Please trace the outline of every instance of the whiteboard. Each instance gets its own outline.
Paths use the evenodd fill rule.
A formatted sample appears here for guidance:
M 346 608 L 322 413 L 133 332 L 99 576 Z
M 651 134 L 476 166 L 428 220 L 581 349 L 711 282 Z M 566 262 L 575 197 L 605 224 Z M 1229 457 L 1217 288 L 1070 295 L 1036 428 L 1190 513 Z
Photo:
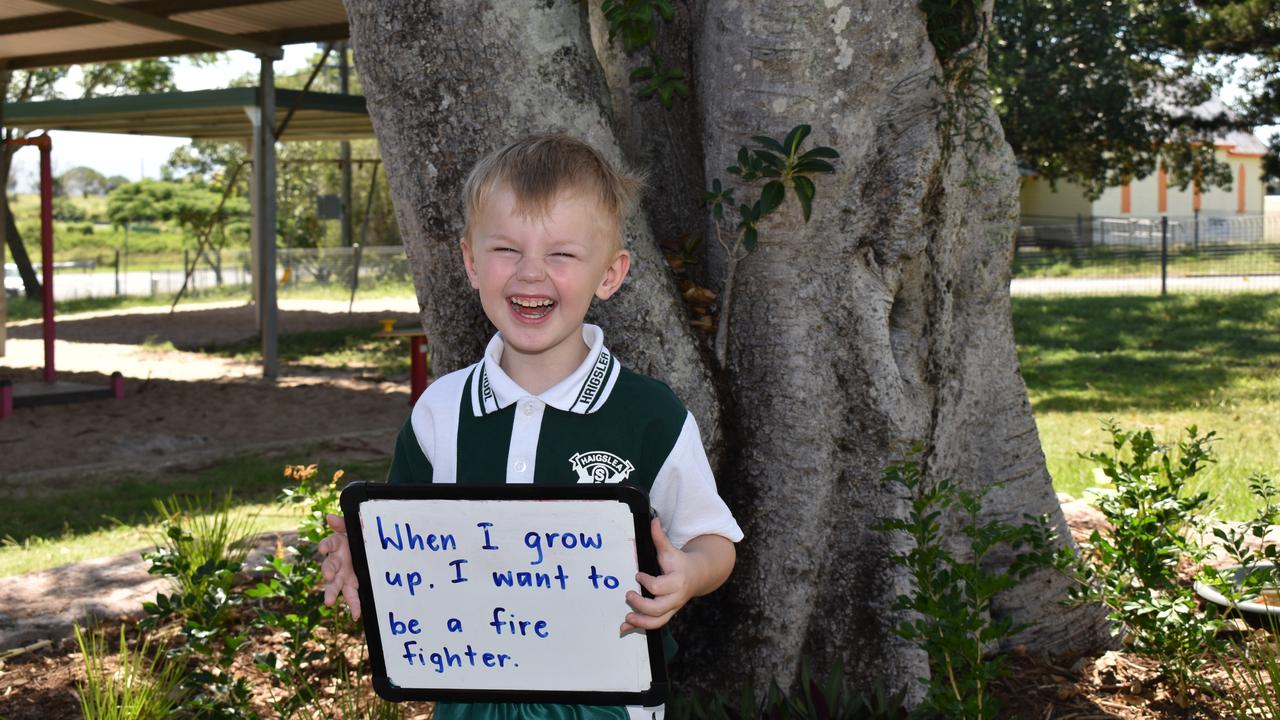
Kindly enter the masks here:
M 640 490 L 622 485 L 560 486 L 521 486 L 395 485 L 354 483 L 343 491 L 342 501 L 357 574 L 375 687 L 387 699 L 479 700 L 616 704 L 656 704 L 665 692 L 665 669 L 658 632 L 635 631 L 620 637 L 619 628 L 630 609 L 625 600 L 627 591 L 646 593 L 634 578 L 640 567 L 656 575 L 647 498 Z

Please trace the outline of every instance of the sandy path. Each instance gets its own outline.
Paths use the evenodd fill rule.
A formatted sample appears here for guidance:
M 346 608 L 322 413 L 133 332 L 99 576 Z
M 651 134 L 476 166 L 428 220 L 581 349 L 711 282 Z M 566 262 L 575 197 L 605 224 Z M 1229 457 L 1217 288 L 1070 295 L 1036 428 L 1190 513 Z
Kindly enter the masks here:
M 375 368 L 353 367 L 338 369 L 284 366 L 277 382 L 263 381 L 259 365 L 182 350 L 170 352 L 139 344 L 146 340 L 190 348 L 236 343 L 255 336 L 253 308 L 236 302 L 190 307 L 171 315 L 152 308 L 60 318 L 55 354 L 60 380 L 106 386 L 111 370 L 125 374 L 125 400 L 18 408 L 9 419 L 0 420 L 0 481 L 66 483 L 92 467 L 163 466 L 275 447 L 307 444 L 311 439 L 352 435 L 389 453 L 398 427 L 407 415 L 407 377 L 382 377 Z M 347 315 L 345 302 L 285 302 L 280 313 L 281 333 L 352 327 L 376 329 L 379 318 L 395 317 L 402 328 L 416 323 L 416 303 L 357 303 L 357 312 Z M 0 359 L 0 377 L 23 383 L 39 380 L 44 357 L 38 322 L 11 323 L 6 357 Z M 410 313 L 394 312 L 408 306 Z

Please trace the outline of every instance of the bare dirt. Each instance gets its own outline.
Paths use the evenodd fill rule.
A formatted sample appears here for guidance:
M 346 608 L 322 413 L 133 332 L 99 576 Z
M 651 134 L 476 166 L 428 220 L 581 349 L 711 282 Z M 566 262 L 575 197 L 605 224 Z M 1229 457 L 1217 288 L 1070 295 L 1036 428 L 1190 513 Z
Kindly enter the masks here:
M 384 377 L 376 368 L 283 366 L 277 381 L 263 380 L 260 366 L 191 350 L 240 343 L 256 335 L 252 307 L 224 305 L 169 314 L 143 311 L 71 317 L 58 321 L 55 351 L 59 379 L 106 388 L 112 370 L 125 376 L 125 399 L 18 408 L 12 417 L 0 420 L 0 486 L 74 482 L 80 476 L 135 467 L 153 468 L 178 463 L 206 462 L 229 455 L 342 438 L 384 438 L 388 452 L 408 409 L 408 377 Z M 418 318 L 402 302 L 388 310 L 357 308 L 362 311 L 347 315 L 345 303 L 312 303 L 312 307 L 284 304 L 280 316 L 281 333 L 353 327 L 377 331 L 379 319 L 395 318 L 401 327 L 415 326 Z M 0 378 L 20 383 L 40 380 L 43 354 L 39 323 L 11 323 L 5 357 L 0 358 Z

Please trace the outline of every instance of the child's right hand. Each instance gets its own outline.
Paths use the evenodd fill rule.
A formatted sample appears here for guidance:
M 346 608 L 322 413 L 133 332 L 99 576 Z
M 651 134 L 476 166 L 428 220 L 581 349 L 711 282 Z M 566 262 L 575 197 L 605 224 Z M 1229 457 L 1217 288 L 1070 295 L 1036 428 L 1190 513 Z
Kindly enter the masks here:
M 345 521 L 341 516 L 330 514 L 326 518 L 330 527 L 335 533 L 321 541 L 317 551 L 326 556 L 321 566 L 325 581 L 324 592 L 324 603 L 328 606 L 333 606 L 339 593 L 351 612 L 352 619 L 359 619 L 361 612 L 357 580 L 351 561 L 350 549 Z

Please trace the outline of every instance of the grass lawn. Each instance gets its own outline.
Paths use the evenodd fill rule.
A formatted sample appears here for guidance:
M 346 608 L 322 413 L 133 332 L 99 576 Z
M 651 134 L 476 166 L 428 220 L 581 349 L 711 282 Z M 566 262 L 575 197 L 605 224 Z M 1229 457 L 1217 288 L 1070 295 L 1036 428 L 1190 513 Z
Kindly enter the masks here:
M 1280 480 L 1280 295 L 1241 294 L 1220 296 L 1032 298 L 1013 299 L 1013 315 L 1018 351 L 1050 471 L 1057 489 L 1077 496 L 1094 484 L 1091 461 L 1079 458 L 1077 453 L 1110 448 L 1101 423 L 1110 417 L 1126 428 L 1151 427 L 1165 442 L 1176 442 L 1187 425 L 1218 432 L 1217 463 L 1201 474 L 1204 485 L 1219 500 L 1224 517 L 1241 519 L 1251 508 L 1245 480 L 1252 472 L 1264 472 Z
M 254 531 L 294 529 L 301 516 L 276 504 L 275 499 L 289 482 L 282 475 L 283 466 L 291 462 L 307 462 L 306 458 L 276 458 L 246 457 L 223 461 L 203 470 L 180 472 L 161 477 L 108 479 L 59 491 L 34 491 L 32 496 L 0 505 L 0 525 L 4 534 L 0 544 L 0 578 L 90 558 L 105 557 L 153 546 L 156 531 L 154 502 L 174 495 L 210 504 L 218 502 L 229 489 L 234 495 L 235 515 L 255 517 Z M 385 478 L 388 463 L 346 465 L 347 480 Z M 319 478 L 329 478 L 338 465 L 321 463 Z
M 368 327 L 300 332 L 280 335 L 278 341 L 279 358 L 282 362 L 330 368 L 375 368 L 384 376 L 407 376 L 410 371 L 410 341 L 408 337 L 375 338 Z M 207 349 L 205 352 L 255 363 L 261 361 L 261 346 L 254 338 L 234 345 Z

